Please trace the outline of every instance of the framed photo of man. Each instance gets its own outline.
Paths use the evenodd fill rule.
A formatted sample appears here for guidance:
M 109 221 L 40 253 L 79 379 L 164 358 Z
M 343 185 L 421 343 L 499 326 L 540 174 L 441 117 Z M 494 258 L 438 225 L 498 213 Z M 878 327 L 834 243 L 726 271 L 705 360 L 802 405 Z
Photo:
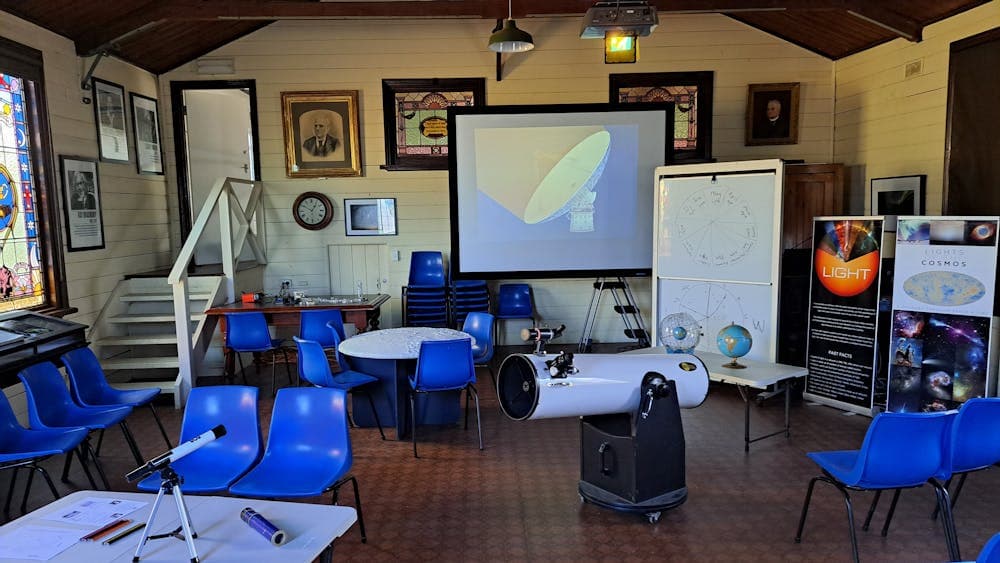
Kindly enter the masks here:
M 362 176 L 359 124 L 358 90 L 344 91 L 304 92 L 281 92 L 282 113 L 286 158 L 286 176 L 291 177 L 325 177 Z
M 745 146 L 794 144 L 798 143 L 799 95 L 800 83 L 772 83 L 770 84 L 750 84 L 748 88 L 746 120 L 746 131 Z
M 101 249 L 105 247 L 104 234 L 97 161 L 93 159 L 74 156 L 60 156 L 60 165 L 63 188 L 63 204 L 66 221 L 67 245 L 69 251 L 77 251 Z
M 132 92 L 130 92 L 130 102 L 132 115 L 133 133 L 136 151 L 136 164 L 138 173 L 159 175 L 163 174 L 161 139 L 159 127 L 157 100 Z
M 129 161 L 126 118 L 124 102 L 124 90 L 123 86 L 94 77 L 91 83 L 94 109 L 98 135 L 100 155 L 102 161 L 124 163 Z

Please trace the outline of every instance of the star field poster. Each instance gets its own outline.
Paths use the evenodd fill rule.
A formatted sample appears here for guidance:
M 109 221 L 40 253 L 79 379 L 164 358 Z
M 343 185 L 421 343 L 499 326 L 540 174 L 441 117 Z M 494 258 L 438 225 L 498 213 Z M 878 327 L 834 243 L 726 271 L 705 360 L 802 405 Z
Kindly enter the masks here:
M 888 410 L 892 412 L 923 412 L 955 409 L 970 398 L 993 395 L 988 375 L 991 343 L 990 325 L 994 306 L 996 274 L 998 217 L 901 217 L 898 223 L 892 318 L 891 350 L 889 362 Z
M 821 217 L 814 220 L 813 259 L 807 353 L 807 369 L 805 395 L 811 400 L 866 414 L 871 411 L 876 360 L 876 342 L 881 271 L 883 225 L 880 217 Z

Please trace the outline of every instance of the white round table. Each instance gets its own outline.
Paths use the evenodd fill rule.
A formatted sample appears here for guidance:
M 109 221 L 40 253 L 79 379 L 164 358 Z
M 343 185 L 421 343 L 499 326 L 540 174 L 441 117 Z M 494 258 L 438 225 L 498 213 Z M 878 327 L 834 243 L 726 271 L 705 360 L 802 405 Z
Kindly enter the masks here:
M 470 335 L 464 332 L 445 328 L 419 327 L 406 327 L 400 328 L 384 329 L 362 333 L 342 342 L 339 347 L 340 353 L 357 358 L 396 360 L 407 359 L 417 359 L 421 342 L 426 341 L 465 339 L 472 339 Z
M 383 425 L 395 427 L 397 440 L 406 435 L 409 421 L 408 410 L 409 377 L 414 373 L 421 342 L 431 340 L 473 339 L 470 335 L 460 331 L 442 328 L 420 327 L 406 327 L 370 331 L 351 337 L 340 344 L 338 350 L 348 358 L 351 369 L 379 378 L 378 384 L 373 383 L 372 397 Z M 461 412 L 458 391 L 423 394 L 417 397 L 420 403 L 418 424 L 451 424 L 459 419 Z M 358 426 L 375 426 L 375 420 L 368 402 L 364 397 L 353 397 L 352 416 Z

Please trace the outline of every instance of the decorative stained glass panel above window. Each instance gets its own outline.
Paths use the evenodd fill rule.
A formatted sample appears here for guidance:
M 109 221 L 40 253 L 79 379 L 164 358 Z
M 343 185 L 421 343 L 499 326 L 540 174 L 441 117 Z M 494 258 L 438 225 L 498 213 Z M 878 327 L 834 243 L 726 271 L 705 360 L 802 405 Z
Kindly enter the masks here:
M 8 74 L 0 74 L 0 311 L 32 307 L 45 303 L 45 278 L 39 255 L 39 241 L 35 207 L 36 193 L 29 146 L 30 132 L 26 109 L 22 79 Z

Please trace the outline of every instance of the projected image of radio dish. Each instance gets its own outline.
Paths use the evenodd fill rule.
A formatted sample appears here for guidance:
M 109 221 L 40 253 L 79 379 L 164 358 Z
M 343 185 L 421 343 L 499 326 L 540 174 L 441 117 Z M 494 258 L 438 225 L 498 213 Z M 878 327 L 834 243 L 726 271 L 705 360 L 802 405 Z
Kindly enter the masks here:
M 599 126 L 566 126 L 511 129 L 481 129 L 476 131 L 477 179 L 479 190 L 502 206 L 526 224 L 532 225 L 549 221 L 568 215 L 570 232 L 590 232 L 594 230 L 594 205 L 597 195 L 595 188 L 605 170 L 610 152 L 611 136 L 609 131 Z M 512 170 L 507 162 L 494 156 L 513 153 L 516 161 L 531 163 Z
M 930 305 L 952 307 L 967 305 L 980 300 L 985 296 L 986 289 L 983 283 L 974 277 L 959 272 L 937 271 L 929 271 L 919 273 L 905 280 L 903 284 L 903 289 L 906 294 L 915 300 Z

